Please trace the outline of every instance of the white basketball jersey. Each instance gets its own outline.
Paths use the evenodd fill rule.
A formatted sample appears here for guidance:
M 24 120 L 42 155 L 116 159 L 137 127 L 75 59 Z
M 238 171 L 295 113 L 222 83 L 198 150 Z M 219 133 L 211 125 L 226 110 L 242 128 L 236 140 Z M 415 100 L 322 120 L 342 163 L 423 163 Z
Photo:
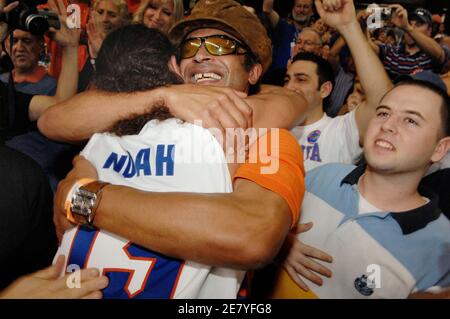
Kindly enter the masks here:
M 163 121 L 152 121 L 146 124 L 139 134 L 120 137 L 107 133 L 94 135 L 81 154 L 96 167 L 100 180 L 152 192 L 176 192 L 227 193 L 232 191 L 231 178 L 222 148 L 210 132 L 200 127 L 173 119 Z M 102 230 L 92 230 L 81 226 L 66 232 L 56 256 L 63 254 L 67 256 L 67 265 L 77 265 L 82 268 L 98 268 L 110 278 L 110 284 L 103 292 L 105 298 L 236 298 L 239 288 L 244 276 L 244 272 L 230 269 L 218 268 L 168 257 L 136 245 L 123 238 Z

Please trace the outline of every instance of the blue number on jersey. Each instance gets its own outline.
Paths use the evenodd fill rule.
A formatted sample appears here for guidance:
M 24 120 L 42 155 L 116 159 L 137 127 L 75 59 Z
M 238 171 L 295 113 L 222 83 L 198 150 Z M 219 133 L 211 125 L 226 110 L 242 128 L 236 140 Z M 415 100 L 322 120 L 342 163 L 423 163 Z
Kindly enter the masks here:
M 127 292 L 125 288 L 133 272 L 124 270 L 114 270 L 110 271 L 106 269 L 105 273 L 110 280 L 109 285 L 103 292 L 104 298 L 115 299 L 126 299 L 130 298 L 143 299 L 148 299 L 152 298 L 165 299 L 171 298 L 181 270 L 184 263 L 180 260 L 171 258 L 143 248 L 131 243 L 126 249 L 128 254 L 132 257 L 138 258 L 153 259 L 154 261 L 153 267 L 144 287 L 143 291 L 131 296 Z M 92 243 L 98 231 L 84 227 L 79 227 L 69 255 L 68 265 L 76 264 L 83 269 Z

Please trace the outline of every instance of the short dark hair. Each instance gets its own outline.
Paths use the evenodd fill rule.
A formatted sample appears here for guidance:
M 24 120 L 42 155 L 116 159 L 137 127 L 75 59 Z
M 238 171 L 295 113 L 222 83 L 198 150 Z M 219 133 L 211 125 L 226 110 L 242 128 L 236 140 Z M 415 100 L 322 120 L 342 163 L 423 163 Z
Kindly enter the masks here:
M 317 66 L 317 73 L 319 80 L 319 87 L 326 82 L 330 82 L 334 85 L 334 74 L 333 69 L 331 65 L 328 61 L 321 57 L 316 54 L 308 52 L 300 52 L 293 57 L 292 62 L 293 63 L 297 61 L 309 61 L 315 63 Z
M 182 79 L 169 68 L 169 62 L 175 50 L 168 38 L 158 30 L 148 28 L 143 25 L 135 24 L 119 28 L 110 33 L 104 40 L 96 61 L 96 71 L 94 79 L 95 88 L 110 92 L 129 92 L 148 90 L 172 84 L 179 84 L 183 83 Z M 120 120 L 110 130 L 118 136 L 138 134 L 148 121 L 155 119 L 162 120 L 173 117 L 165 105 L 158 104 L 154 106 L 151 112 L 128 119 Z
M 440 88 L 433 84 L 429 82 L 415 79 L 405 79 L 395 84 L 394 88 L 389 91 L 383 96 L 382 101 L 386 95 L 394 89 L 400 86 L 404 86 L 409 85 L 415 86 L 430 90 L 440 96 L 442 100 L 441 107 L 442 131 L 444 137 L 450 136 L 450 97 L 447 92 L 444 91 Z

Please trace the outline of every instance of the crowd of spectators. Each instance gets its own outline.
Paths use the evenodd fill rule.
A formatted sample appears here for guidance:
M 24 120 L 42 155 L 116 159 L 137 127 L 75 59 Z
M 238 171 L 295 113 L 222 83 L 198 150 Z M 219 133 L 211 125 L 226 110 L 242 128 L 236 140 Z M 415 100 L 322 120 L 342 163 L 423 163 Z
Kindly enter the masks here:
M 142 161 L 149 160 L 142 154 L 125 168 L 125 156 L 110 161 L 117 173 L 124 167 L 121 179 L 100 174 L 103 162 L 94 166 L 96 153 L 137 142 L 125 137 L 149 130 L 148 122 L 155 118 L 161 121 L 175 117 L 190 123 L 201 118 L 206 128 L 251 127 L 288 129 L 297 142 L 286 151 L 289 157 L 300 147 L 303 158 L 283 175 L 293 175 L 290 186 L 296 193 L 290 199 L 271 188 L 249 173 L 251 168 L 228 165 L 228 170 L 236 183 L 233 190 L 224 187 L 211 187 L 211 191 L 231 193 L 211 199 L 211 211 L 227 211 L 243 226 L 247 220 L 238 216 L 239 199 L 258 204 L 247 209 L 279 209 L 286 222 L 269 228 L 270 217 L 259 224 L 252 218 L 256 231 L 267 231 L 272 237 L 253 239 L 271 247 L 253 260 L 238 262 L 237 248 L 231 249 L 231 238 L 251 239 L 230 230 L 218 230 L 208 238 L 217 225 L 205 218 L 205 238 L 211 239 L 211 247 L 204 252 L 196 246 L 181 246 L 193 253 L 183 254 L 171 245 L 182 240 L 178 237 L 159 241 L 142 235 L 154 229 L 132 212 L 128 220 L 115 217 L 119 202 L 101 200 L 115 207 L 114 214 L 102 213 L 91 226 L 111 232 L 145 248 L 157 251 L 157 258 L 182 259 L 186 269 L 193 263 L 206 264 L 215 277 L 231 269 L 249 270 L 269 266 L 252 274 L 250 297 L 329 298 L 364 296 L 396 298 L 429 296 L 450 298 L 450 144 L 448 140 L 450 79 L 450 15 L 417 7 L 404 8 L 401 4 L 359 7 L 351 0 L 295 0 L 287 17 L 276 11 L 277 0 L 246 1 L 118 0 L 51 0 L 38 8 L 57 12 L 60 26 L 39 34 L 0 21 L 0 37 L 2 41 L 0 90 L 0 298 L 102 297 L 100 290 L 116 284 L 113 277 L 99 276 L 98 270 L 83 270 L 83 289 L 75 291 L 62 287 L 64 268 L 69 262 L 56 257 L 58 238 L 71 249 L 77 235 L 69 232 L 77 220 L 66 221 L 67 192 L 74 196 L 74 182 L 83 177 L 154 192 L 193 191 L 197 187 L 163 184 L 158 188 L 127 181 L 133 170 L 147 172 Z M 439 120 L 443 123 L 445 133 L 441 134 L 440 123 L 431 123 L 416 111 L 408 121 L 436 131 L 439 139 L 432 135 L 428 144 L 417 137 L 417 151 L 408 153 L 417 163 L 400 162 L 417 176 L 409 185 L 416 193 L 404 193 L 390 204 L 377 199 L 370 185 L 376 185 L 377 150 L 367 144 L 374 135 L 373 118 L 394 117 L 390 104 L 398 94 L 410 95 L 414 101 L 442 104 Z M 389 282 L 379 294 L 367 282 L 365 271 L 355 274 L 341 265 L 347 257 L 352 266 L 371 262 L 364 249 L 377 253 L 376 262 L 395 270 L 385 276 Z M 196 219 L 190 208 L 202 208 L 202 197 L 177 198 L 169 194 L 160 197 Z M 145 201 L 130 191 L 114 189 L 121 203 L 139 212 Z M 16 2 L 1 0 L 0 9 L 7 14 L 18 9 Z M 228 69 L 238 69 L 231 58 L 240 59 L 239 75 L 245 74 L 244 80 L 236 80 Z M 164 135 L 155 127 L 146 137 L 162 143 Z M 347 246 L 358 240 L 364 244 L 348 254 L 337 242 Z M 197 297 L 224 297 L 200 287 Z M 385 211 L 416 216 L 402 219 L 388 218 Z M 356 199 L 359 195 L 359 213 L 346 211 Z M 193 228 L 185 237 L 203 243 L 195 234 L 201 229 Z M 383 141 L 384 152 L 397 148 L 395 142 Z M 173 211 L 155 199 L 155 211 Z M 169 295 L 145 293 L 140 297 L 174 297 L 174 291 Z M 355 170 L 340 166 L 324 166 L 331 163 L 357 165 Z M 349 287 L 342 284 L 346 275 L 353 277 Z M 153 38 L 141 44 L 136 34 Z M 238 184 L 244 179 L 253 181 L 256 186 Z M 163 223 L 177 227 L 176 217 Z M 119 297 L 109 290 L 103 290 L 105 296 Z M 243 274 L 230 287 L 240 286 Z M 345 236 L 337 234 L 345 227 L 349 227 Z M 159 110 L 146 116 L 155 104 Z M 191 296 L 178 290 L 175 296 Z M 242 111 L 253 120 L 243 120 Z M 190 177 L 200 183 L 201 175 Z M 436 238 L 431 241 L 427 236 L 433 232 Z M 391 175 L 404 174 L 403 168 Z M 315 216 L 311 207 L 321 210 Z M 231 221 L 222 227 L 235 227 Z M 415 253 L 425 260 L 413 259 Z M 227 105 L 238 105 L 232 111 Z M 233 204 L 221 206 L 226 200 Z

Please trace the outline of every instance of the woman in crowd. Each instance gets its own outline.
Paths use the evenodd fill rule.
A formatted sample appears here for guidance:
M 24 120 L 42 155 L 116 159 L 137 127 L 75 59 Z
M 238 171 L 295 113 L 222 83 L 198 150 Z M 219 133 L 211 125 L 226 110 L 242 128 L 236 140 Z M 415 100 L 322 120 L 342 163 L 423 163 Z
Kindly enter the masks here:
M 133 17 L 133 23 L 141 23 L 150 28 L 154 28 L 158 29 L 164 33 L 167 34 L 172 25 L 178 21 L 183 18 L 184 12 L 183 0 L 143 0 L 140 5 Z
M 91 59 L 95 59 L 100 48 L 104 38 L 112 31 L 124 25 L 129 24 L 130 20 L 130 16 L 127 3 L 125 0 L 95 0 L 92 5 L 89 22 L 87 28 L 87 32 L 89 41 L 89 51 Z

